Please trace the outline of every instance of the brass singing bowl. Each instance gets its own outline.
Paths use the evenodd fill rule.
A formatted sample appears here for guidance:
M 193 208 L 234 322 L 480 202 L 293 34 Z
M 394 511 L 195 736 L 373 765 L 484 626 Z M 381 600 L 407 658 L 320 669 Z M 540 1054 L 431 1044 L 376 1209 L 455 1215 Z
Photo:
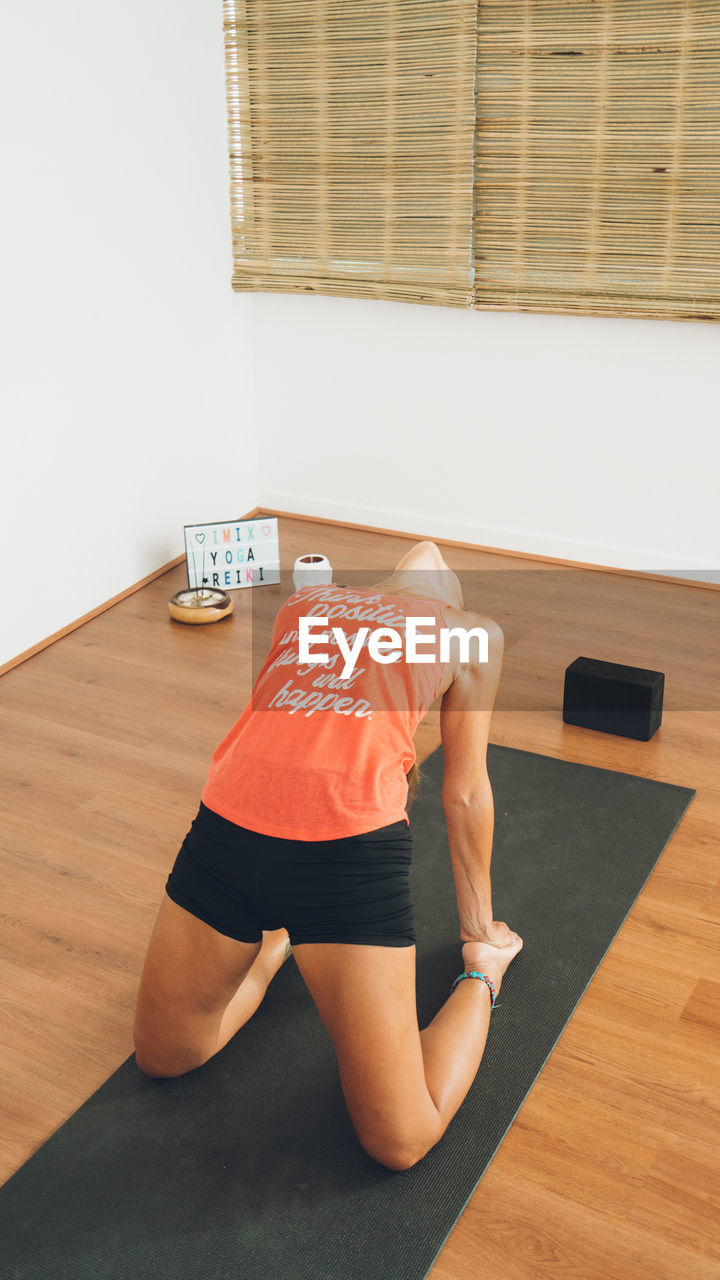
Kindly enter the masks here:
M 219 621 L 229 616 L 233 611 L 233 601 L 229 594 L 215 589 L 201 591 L 197 589 L 184 589 L 172 596 L 168 604 L 169 614 L 176 621 L 188 624 L 205 624 Z

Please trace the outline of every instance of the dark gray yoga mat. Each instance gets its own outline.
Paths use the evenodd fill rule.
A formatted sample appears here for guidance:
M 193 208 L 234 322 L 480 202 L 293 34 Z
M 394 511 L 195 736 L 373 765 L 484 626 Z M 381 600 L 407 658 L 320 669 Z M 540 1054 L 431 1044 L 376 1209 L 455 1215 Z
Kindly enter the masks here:
M 0 1274 L 17 1280 L 255 1280 L 291 1276 L 295 1280 L 418 1280 L 425 1276 L 517 1113 L 585 989 L 695 793 L 689 789 L 492 745 L 488 757 L 496 808 L 493 890 L 495 915 L 520 933 L 525 945 L 504 978 L 479 1075 L 442 1140 L 419 1165 L 406 1172 L 390 1172 L 365 1155 L 354 1135 L 343 1101 L 333 1049 L 292 959 L 281 969 L 258 1013 L 216 1058 L 187 1077 L 159 1082 L 142 1077 L 132 1055 L 0 1190 Z M 424 780 L 412 814 L 414 841 L 412 883 L 418 938 L 418 1007 L 421 1026 L 435 1015 L 461 966 L 456 903 L 440 798 L 442 757 L 439 749 L 423 767 Z

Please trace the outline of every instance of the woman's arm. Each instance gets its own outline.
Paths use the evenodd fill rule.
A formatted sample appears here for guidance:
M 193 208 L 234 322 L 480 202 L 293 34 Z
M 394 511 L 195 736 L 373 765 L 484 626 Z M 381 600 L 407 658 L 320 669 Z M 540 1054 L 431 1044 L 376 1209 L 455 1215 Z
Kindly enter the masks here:
M 487 770 L 487 748 L 492 711 L 501 670 L 503 651 L 503 632 L 492 620 L 467 614 L 467 627 L 482 626 L 488 631 L 488 663 L 473 661 L 457 665 L 457 675 L 443 697 L 441 707 L 441 729 L 444 759 L 442 797 L 456 889 L 462 941 L 480 940 L 504 945 L 507 927 L 493 921 L 490 869 L 494 826 L 493 796 Z

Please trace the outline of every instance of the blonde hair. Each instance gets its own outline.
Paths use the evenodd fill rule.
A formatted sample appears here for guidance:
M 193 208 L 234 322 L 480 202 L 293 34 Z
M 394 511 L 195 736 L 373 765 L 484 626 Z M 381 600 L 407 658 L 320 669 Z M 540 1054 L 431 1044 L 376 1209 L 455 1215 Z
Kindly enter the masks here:
M 408 808 L 412 805 L 414 799 L 420 782 L 420 771 L 417 763 L 415 760 L 406 775 L 408 783 Z

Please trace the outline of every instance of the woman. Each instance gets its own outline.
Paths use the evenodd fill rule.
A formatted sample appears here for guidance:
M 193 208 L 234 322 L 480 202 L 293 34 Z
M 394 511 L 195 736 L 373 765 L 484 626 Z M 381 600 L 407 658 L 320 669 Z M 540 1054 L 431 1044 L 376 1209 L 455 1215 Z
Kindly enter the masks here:
M 198 814 L 175 862 L 149 944 L 139 991 L 135 1027 L 136 1060 L 143 1073 L 157 1077 L 177 1076 L 198 1067 L 223 1048 L 254 1012 L 290 948 L 335 1047 L 345 1100 L 359 1140 L 368 1154 L 392 1170 L 409 1169 L 438 1142 L 477 1074 L 487 1036 L 492 1005 L 508 965 L 523 942 L 505 923 L 492 920 L 490 869 L 494 809 L 486 765 L 489 723 L 502 660 L 503 633 L 492 620 L 465 611 L 459 583 L 432 542 L 420 542 L 404 557 L 390 577 L 368 589 L 303 588 L 278 611 L 270 653 L 240 718 L 215 753 Z M 463 974 L 437 1015 L 422 1032 L 418 1027 L 415 980 L 415 938 L 409 890 L 410 836 L 405 806 L 414 770 L 413 730 L 439 694 L 444 765 L 442 795 L 458 901 Z M 340 654 L 357 642 L 358 624 L 407 631 L 407 617 L 424 618 L 425 661 L 410 662 L 406 651 L 391 661 L 388 648 L 356 648 L 352 669 Z M 299 646 L 300 616 L 330 620 L 324 639 L 327 662 L 307 661 Z M 440 628 L 486 629 L 487 661 L 477 645 L 468 657 L 455 636 L 442 662 Z M 312 637 L 312 659 L 323 651 L 317 624 Z M 331 642 L 338 619 L 344 622 L 333 654 Z

